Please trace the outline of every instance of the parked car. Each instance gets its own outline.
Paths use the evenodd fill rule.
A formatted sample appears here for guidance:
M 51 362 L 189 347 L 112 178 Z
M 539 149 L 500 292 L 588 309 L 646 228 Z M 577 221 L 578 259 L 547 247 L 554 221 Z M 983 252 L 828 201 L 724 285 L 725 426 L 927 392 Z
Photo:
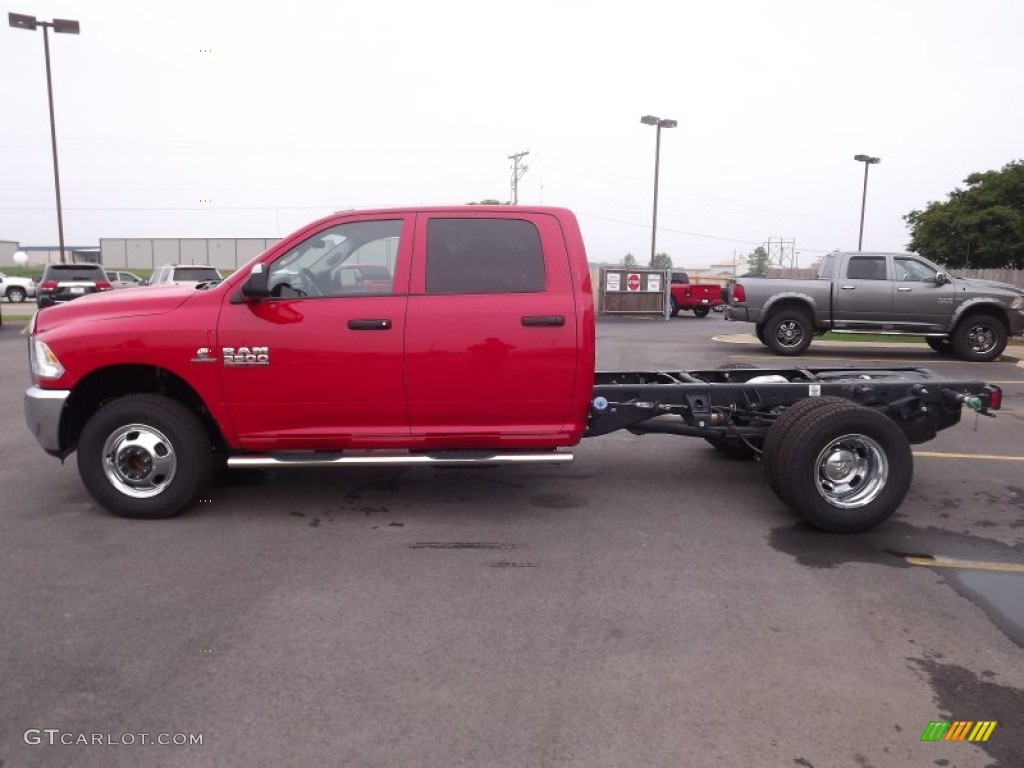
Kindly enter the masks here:
M 187 265 L 172 264 L 159 267 L 145 284 L 152 285 L 192 283 L 219 282 L 223 279 L 217 269 L 212 266 L 188 264 Z
M 90 263 L 48 264 L 37 287 L 36 303 L 40 309 L 60 303 L 67 302 L 85 295 L 108 290 L 112 287 L 109 278 L 101 265 Z
M 12 303 L 19 303 L 24 302 L 27 298 L 35 296 L 37 288 L 35 283 L 32 279 L 28 278 L 8 276 L 0 272 L 0 293 Z
M 107 269 L 106 272 L 110 280 L 112 288 L 116 289 L 141 286 L 147 282 L 144 279 L 133 273 L 120 270 L 113 270 Z

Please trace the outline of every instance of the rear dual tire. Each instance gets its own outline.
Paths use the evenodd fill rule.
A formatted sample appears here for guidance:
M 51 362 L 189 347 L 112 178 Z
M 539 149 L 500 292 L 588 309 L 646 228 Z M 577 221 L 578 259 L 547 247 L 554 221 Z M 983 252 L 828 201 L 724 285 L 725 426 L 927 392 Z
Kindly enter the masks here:
M 853 533 L 866 530 L 889 518 L 904 499 L 912 480 L 913 462 L 909 442 L 898 426 L 883 414 L 840 398 L 817 398 L 796 404 L 785 412 L 768 432 L 765 443 L 765 467 L 769 482 L 781 500 L 794 509 L 810 524 L 822 530 L 837 533 Z

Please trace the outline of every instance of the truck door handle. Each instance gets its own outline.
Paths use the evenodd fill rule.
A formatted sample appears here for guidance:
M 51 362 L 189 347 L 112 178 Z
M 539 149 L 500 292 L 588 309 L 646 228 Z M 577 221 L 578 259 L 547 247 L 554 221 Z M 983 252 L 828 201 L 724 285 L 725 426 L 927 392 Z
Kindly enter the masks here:
M 842 287 L 841 285 L 841 290 L 855 290 L 857 286 L 849 285 L 843 285 Z
M 536 316 L 521 316 L 521 324 L 526 327 L 533 327 L 546 326 L 561 327 L 565 325 L 565 320 L 564 316 L 556 315 L 540 315 Z
M 359 331 L 370 331 L 389 330 L 392 326 L 392 321 L 389 319 L 350 319 L 347 323 L 348 329 Z
M 897 291 L 900 292 L 911 292 L 913 288 L 909 287 L 897 287 Z

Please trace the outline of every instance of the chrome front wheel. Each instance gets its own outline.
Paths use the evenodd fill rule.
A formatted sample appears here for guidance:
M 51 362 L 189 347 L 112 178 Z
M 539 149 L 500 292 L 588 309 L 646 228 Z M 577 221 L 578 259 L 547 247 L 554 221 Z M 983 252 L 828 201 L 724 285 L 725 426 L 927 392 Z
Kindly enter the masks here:
M 108 437 L 103 447 L 103 464 L 105 475 L 112 485 L 126 495 L 136 498 L 150 498 L 163 492 L 173 481 L 177 468 L 177 459 L 172 442 L 158 429 L 142 424 L 131 424 L 119 428 Z
M 182 403 L 162 395 L 132 394 L 110 401 L 93 414 L 83 428 L 77 447 L 77 460 L 80 477 L 92 496 L 105 508 L 117 515 L 129 518 L 152 519 L 171 517 L 184 509 L 211 480 L 213 461 L 213 440 L 195 412 Z

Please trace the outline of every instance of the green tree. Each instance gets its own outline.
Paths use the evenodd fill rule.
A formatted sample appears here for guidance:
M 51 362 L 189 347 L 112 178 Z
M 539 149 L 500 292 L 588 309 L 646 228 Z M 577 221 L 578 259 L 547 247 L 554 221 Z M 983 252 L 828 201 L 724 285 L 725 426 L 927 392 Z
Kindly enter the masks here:
M 767 251 L 763 246 L 759 246 L 746 256 L 747 269 L 748 273 L 759 275 L 767 275 L 769 264 L 769 256 Z
M 638 266 L 638 263 L 635 256 L 631 253 L 627 253 L 622 259 L 621 264 L 624 267 L 630 268 L 634 268 Z
M 931 202 L 922 210 L 914 210 L 903 217 L 912 233 L 908 248 L 937 263 L 950 267 L 993 268 L 1024 268 L 1024 160 L 1009 163 L 999 170 L 974 173 L 963 179 L 966 187 L 953 189 L 945 202 Z
M 664 270 L 671 269 L 673 265 L 671 257 L 665 253 L 657 253 L 654 258 L 650 268 Z

